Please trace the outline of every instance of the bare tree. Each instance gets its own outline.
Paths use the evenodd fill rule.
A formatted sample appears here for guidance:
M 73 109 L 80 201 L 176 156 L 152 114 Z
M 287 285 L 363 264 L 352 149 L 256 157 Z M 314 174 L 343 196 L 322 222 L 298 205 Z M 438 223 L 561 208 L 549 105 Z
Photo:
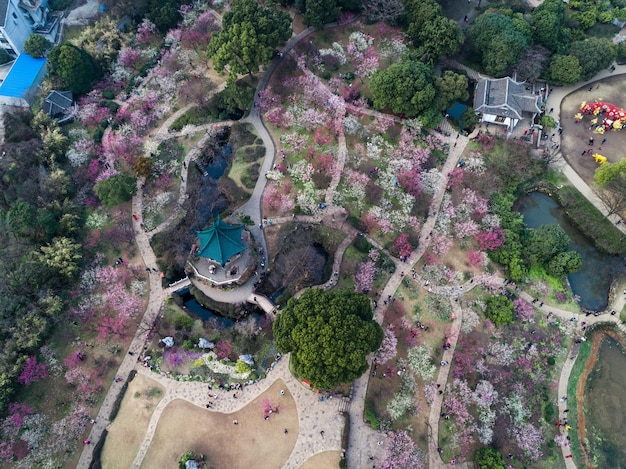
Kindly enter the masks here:
M 199 78 L 194 78 L 188 81 L 185 86 L 181 88 L 180 97 L 185 103 L 194 103 L 203 109 L 207 109 L 212 96 L 211 92 L 215 89 L 215 84 L 210 79 L 203 77 L 197 77 Z
M 391 25 L 396 25 L 400 17 L 404 12 L 405 7 L 403 0 L 366 0 L 364 3 L 365 16 L 371 21 L 376 22 L 386 22 Z
M 548 65 L 550 58 L 550 51 L 541 45 L 534 45 L 526 50 L 518 62 L 511 69 L 517 76 L 516 78 L 520 81 L 527 81 L 533 83 L 538 79 L 542 72 Z
M 608 216 L 614 214 L 618 214 L 618 215 L 626 209 L 626 192 L 624 187 L 614 187 L 610 184 L 608 184 L 596 192 L 598 197 L 608 209 Z

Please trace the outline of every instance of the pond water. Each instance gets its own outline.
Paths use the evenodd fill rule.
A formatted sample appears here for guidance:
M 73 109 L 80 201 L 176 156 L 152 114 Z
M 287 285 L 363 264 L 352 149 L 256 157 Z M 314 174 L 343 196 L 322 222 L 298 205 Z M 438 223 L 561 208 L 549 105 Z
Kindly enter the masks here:
M 189 288 L 185 288 L 177 292 L 182 298 L 184 307 L 188 310 L 188 312 L 202 320 L 208 322 L 217 329 L 224 330 L 232 327 L 235 323 L 235 321 L 229 318 L 224 317 L 212 311 L 207 309 L 200 305 L 189 291 Z M 261 316 L 255 313 L 246 317 L 253 316 L 256 320 Z
M 228 166 L 228 160 L 232 153 L 232 147 L 229 143 L 220 148 L 220 151 L 214 157 L 212 163 L 207 166 L 205 170 L 209 177 L 217 180 L 223 175 L 225 171 Z
M 219 152 L 215 154 L 214 158 L 210 164 L 204 168 L 205 175 L 202 180 L 198 189 L 200 198 L 203 202 L 197 206 L 197 218 L 200 222 L 200 226 L 225 211 L 229 204 L 228 200 L 218 189 L 217 181 L 224 173 L 228 166 L 228 160 L 232 154 L 232 145 L 226 144 L 220 148 Z
M 626 402 L 625 398 L 626 380 L 626 353 L 620 344 L 612 338 L 606 336 L 602 342 L 597 359 L 586 383 L 585 393 L 586 435 L 591 447 L 590 455 L 595 467 L 612 468 L 626 468 Z
M 520 198 L 518 202 L 518 209 L 523 216 L 526 224 L 529 228 L 536 228 L 542 225 L 559 224 L 571 239 L 571 248 L 581 254 L 583 261 L 581 270 L 568 276 L 572 291 L 581 298 L 580 305 L 584 308 L 595 311 L 602 311 L 607 307 L 609 289 L 613 278 L 624 266 L 624 257 L 612 256 L 599 252 L 587 238 L 583 236 L 564 213 L 561 208 L 553 199 L 539 192 L 533 192 Z

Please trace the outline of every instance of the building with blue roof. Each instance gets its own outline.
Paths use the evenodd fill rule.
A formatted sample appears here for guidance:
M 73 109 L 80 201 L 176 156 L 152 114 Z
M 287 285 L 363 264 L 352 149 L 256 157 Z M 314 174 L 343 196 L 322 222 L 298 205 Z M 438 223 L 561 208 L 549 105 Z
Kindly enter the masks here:
M 0 104 L 16 106 L 28 106 L 34 97 L 36 91 L 46 74 L 46 58 L 40 58 L 36 59 L 22 52 L 15 61 L 7 75 L 0 85 Z
M 6 50 L 11 57 L 16 57 L 23 52 L 24 43 L 30 34 L 35 33 L 42 35 L 51 42 L 54 43 L 58 32 L 59 24 L 59 15 L 51 13 L 46 0 L 0 0 L 0 47 Z

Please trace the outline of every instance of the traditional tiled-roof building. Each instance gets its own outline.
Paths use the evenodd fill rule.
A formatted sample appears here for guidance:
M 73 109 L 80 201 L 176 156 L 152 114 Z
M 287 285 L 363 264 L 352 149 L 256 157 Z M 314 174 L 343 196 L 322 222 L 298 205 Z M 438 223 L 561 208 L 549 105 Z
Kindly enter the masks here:
M 523 82 L 518 82 L 509 77 L 495 79 L 481 76 L 477 83 L 474 96 L 474 109 L 481 116 L 481 121 L 506 126 L 509 132 L 524 118 L 528 118 L 532 121 L 541 111 L 540 104 L 541 96 L 534 93 L 530 86 Z

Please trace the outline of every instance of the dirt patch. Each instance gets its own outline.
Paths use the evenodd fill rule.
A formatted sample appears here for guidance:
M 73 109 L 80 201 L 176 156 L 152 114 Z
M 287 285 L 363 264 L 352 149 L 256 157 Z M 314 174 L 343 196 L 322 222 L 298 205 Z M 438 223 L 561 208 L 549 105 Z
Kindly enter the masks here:
M 299 431 L 298 417 L 295 402 L 282 380 L 278 380 L 265 392 L 239 411 L 231 414 L 218 413 L 209 411 L 182 400 L 174 400 L 164 409 L 151 445 L 142 465 L 143 468 L 166 467 L 176 467 L 180 456 L 183 452 L 188 451 L 206 455 L 208 468 L 246 469 L 252 467 L 282 467 L 288 459 L 296 442 Z M 261 403 L 265 398 L 280 406 L 278 413 L 273 413 L 268 421 L 264 421 Z M 280 389 L 285 389 L 285 396 L 280 396 Z M 234 425 L 232 420 L 237 420 L 238 424 Z
M 293 19 L 291 23 L 291 28 L 293 31 L 294 36 L 298 35 L 299 34 L 307 28 L 307 26 L 303 23 L 303 19 L 304 19 L 302 15 L 292 15 Z
M 626 81 L 619 75 L 593 82 L 591 92 L 587 86 L 570 94 L 562 101 L 560 113 L 563 130 L 561 148 L 566 160 L 586 183 L 592 186 L 594 173 L 598 165 L 590 154 L 581 155 L 583 151 L 593 148 L 593 153 L 597 152 L 606 157 L 609 162 L 619 161 L 623 155 L 623 149 L 626 144 L 626 131 L 611 131 L 604 134 L 595 134 L 589 129 L 592 116 L 585 115 L 583 121 L 576 124 L 573 116 L 578 113 L 582 102 L 604 101 L 609 102 L 619 107 L 626 108 Z M 589 146 L 589 137 L 594 137 L 595 145 Z M 602 144 L 601 141 L 606 138 L 606 142 Z
M 338 451 L 328 451 L 319 453 L 307 459 L 304 463 L 299 469 L 335 469 L 339 467 L 339 463 L 341 458 L 341 453 Z
M 102 451 L 101 461 L 103 469 L 111 468 L 130 467 L 142 443 L 152 415 L 164 392 L 163 387 L 148 377 L 139 374 L 130 382 L 116 418 L 109 427 L 107 438 Z

